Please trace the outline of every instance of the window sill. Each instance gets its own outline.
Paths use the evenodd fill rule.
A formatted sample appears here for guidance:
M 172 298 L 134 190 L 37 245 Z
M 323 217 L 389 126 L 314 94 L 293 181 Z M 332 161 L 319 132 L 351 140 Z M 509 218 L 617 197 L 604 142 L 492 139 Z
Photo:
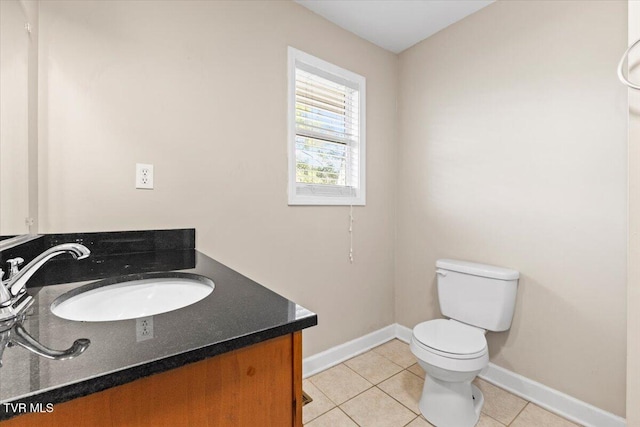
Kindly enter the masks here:
M 288 205 L 291 206 L 365 206 L 366 204 L 364 197 L 343 197 L 309 196 L 295 196 L 293 197 L 289 197 Z

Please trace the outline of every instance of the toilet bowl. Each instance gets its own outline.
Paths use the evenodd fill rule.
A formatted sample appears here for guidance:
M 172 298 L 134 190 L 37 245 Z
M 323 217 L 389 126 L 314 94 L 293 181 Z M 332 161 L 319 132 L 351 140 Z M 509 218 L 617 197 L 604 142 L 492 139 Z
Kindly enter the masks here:
M 430 423 L 438 427 L 473 427 L 478 421 L 484 400 L 482 393 L 471 381 L 487 366 L 489 359 L 487 342 L 485 336 L 487 330 L 500 331 L 509 330 L 514 310 L 517 285 L 519 275 L 517 271 L 486 265 L 453 260 L 438 260 L 436 264 L 438 279 L 438 297 L 443 315 L 450 318 L 430 320 L 416 325 L 413 330 L 410 348 L 427 374 L 419 404 L 420 411 Z
M 475 425 L 478 420 L 484 399 L 480 390 L 471 383 L 474 379 L 487 365 L 489 360 L 487 344 L 482 330 L 452 320 L 438 319 L 419 324 L 414 329 L 410 345 L 411 351 L 418 359 L 418 364 L 427 372 L 419 405 L 419 409 L 428 421 L 438 427 L 465 427 Z

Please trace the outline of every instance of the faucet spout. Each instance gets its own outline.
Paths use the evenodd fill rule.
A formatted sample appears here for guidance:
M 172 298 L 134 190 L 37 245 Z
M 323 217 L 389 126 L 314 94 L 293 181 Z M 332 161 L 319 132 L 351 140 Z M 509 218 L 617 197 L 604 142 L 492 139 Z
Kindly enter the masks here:
M 65 350 L 54 350 L 43 345 L 32 337 L 19 322 L 13 328 L 12 342 L 43 357 L 54 360 L 67 360 L 78 356 L 84 352 L 90 345 L 90 340 L 85 338 L 75 340 L 71 347 Z
M 35 272 L 43 266 L 50 259 L 64 253 L 70 253 L 74 258 L 79 260 L 87 258 L 91 252 L 86 246 L 76 243 L 65 243 L 53 247 L 45 251 L 39 255 L 23 268 L 13 277 L 7 281 L 6 286 L 9 290 L 12 296 L 15 297 L 24 290 L 27 282 Z
M 53 360 L 65 360 L 75 358 L 84 352 L 90 346 L 90 340 L 85 338 L 81 338 L 74 341 L 71 347 L 65 350 L 55 350 L 43 345 L 27 332 L 21 323 L 24 319 L 24 314 L 19 318 L 15 318 L 8 323 L 4 324 L 0 323 L 0 368 L 3 366 L 2 357 L 5 348 L 17 345 L 26 349 L 42 357 Z

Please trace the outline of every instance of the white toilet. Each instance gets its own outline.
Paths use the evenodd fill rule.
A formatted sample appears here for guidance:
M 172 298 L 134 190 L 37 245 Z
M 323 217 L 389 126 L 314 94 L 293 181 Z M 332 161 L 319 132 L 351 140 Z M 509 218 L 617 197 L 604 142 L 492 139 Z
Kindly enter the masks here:
M 419 405 L 420 410 L 428 421 L 438 427 L 472 427 L 477 423 L 484 399 L 479 389 L 470 382 L 487 366 L 489 359 L 485 331 L 504 331 L 509 330 L 514 312 L 519 272 L 504 268 L 449 259 L 441 259 L 436 262 L 438 293 L 441 312 L 450 319 L 437 319 L 418 324 L 413 330 L 410 349 L 426 373 L 425 383 Z

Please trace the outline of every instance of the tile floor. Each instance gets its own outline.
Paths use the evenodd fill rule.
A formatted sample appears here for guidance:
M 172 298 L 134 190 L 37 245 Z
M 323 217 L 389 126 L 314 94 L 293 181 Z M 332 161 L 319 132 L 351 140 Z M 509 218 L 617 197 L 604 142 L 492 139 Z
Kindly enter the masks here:
M 432 426 L 420 414 L 418 406 L 424 379 L 424 372 L 419 366 L 408 345 L 398 340 L 392 340 L 363 354 L 304 380 L 303 388 L 314 400 L 303 407 L 303 422 L 306 427 L 370 427 L 421 427 Z M 567 427 L 576 425 L 516 396 L 477 378 L 474 383 L 482 390 L 485 401 L 477 427 Z

